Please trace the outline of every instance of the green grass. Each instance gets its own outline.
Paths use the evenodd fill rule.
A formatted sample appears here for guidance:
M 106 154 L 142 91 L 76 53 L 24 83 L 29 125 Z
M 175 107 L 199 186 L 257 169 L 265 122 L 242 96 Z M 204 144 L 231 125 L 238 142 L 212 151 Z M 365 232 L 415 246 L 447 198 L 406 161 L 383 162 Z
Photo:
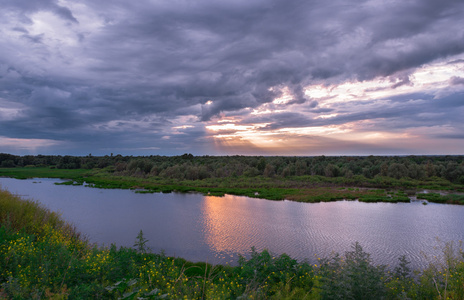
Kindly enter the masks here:
M 20 179 L 35 178 L 52 178 L 75 179 L 80 179 L 84 176 L 89 173 L 89 170 L 83 169 L 59 169 L 47 167 L 24 167 L 22 168 L 0 168 L 0 176 L 9 177 Z
M 464 195 L 460 194 L 451 194 L 441 195 L 437 193 L 419 193 L 421 194 L 417 194 L 417 199 L 424 199 L 430 201 L 428 202 L 440 203 L 453 204 L 457 204 L 464 205 Z
M 382 190 L 378 190 L 377 193 L 360 197 L 359 200 L 361 202 L 366 202 L 371 203 L 382 202 L 395 203 L 402 202 L 406 203 L 410 202 L 410 198 L 402 191 L 392 192 L 387 192 Z
M 398 266 L 390 270 L 385 266 L 373 264 L 369 254 L 357 243 L 342 255 L 335 254 L 326 258 L 315 258 L 315 263 L 299 262 L 286 255 L 274 256 L 266 250 L 259 252 L 252 249 L 248 258 L 241 257 L 236 266 L 213 265 L 201 262 L 195 263 L 178 258 L 147 252 L 145 239 L 142 232 L 134 239 L 136 249 L 112 245 L 108 248 L 98 247 L 83 240 L 75 230 L 55 214 L 35 202 L 22 199 L 4 190 L 0 190 L 0 299 L 242 299 L 464 299 L 464 254 L 461 245 L 447 244 L 443 246 L 444 259 L 433 261 L 423 270 L 411 271 L 406 257 L 400 258 Z

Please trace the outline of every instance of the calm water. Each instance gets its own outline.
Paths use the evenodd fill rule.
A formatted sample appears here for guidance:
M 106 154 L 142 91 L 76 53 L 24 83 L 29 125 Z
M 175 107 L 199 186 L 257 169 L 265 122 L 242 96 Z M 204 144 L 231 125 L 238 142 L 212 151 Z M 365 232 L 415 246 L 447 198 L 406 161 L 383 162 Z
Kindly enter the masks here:
M 419 202 L 391 204 L 387 203 L 361 203 L 354 201 L 345 201 L 312 204 L 287 201 L 273 201 L 236 196 L 212 197 L 195 194 L 138 194 L 129 190 L 110 190 L 90 188 L 81 186 L 67 186 L 53 185 L 59 180 L 51 179 L 18 180 L 0 177 L 1 186 L 16 194 L 38 201 L 52 210 L 60 212 L 65 219 L 73 224 L 93 242 L 106 245 L 113 243 L 123 246 L 132 246 L 139 231 L 143 230 L 153 252 L 165 251 L 167 255 L 179 256 L 194 261 L 207 261 L 211 263 L 236 263 L 238 254 L 247 255 L 253 245 L 257 250 L 268 249 L 275 254 L 287 253 L 294 258 L 315 261 L 315 256 L 322 257 L 330 255 L 332 251 L 343 253 L 349 250 L 355 241 L 359 241 L 377 264 L 396 265 L 399 257 L 405 253 L 416 268 L 425 266 L 427 262 L 426 256 L 440 255 L 439 246 L 448 241 L 459 241 L 464 239 L 464 206 L 435 204 L 423 205 Z

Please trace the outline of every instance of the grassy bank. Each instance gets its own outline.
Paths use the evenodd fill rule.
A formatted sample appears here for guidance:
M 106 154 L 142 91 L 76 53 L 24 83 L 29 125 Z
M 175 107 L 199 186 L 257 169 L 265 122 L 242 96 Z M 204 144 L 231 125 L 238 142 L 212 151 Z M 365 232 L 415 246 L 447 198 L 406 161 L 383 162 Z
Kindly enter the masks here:
M 36 177 L 49 178 L 65 178 L 70 180 L 63 184 L 74 184 L 81 185 L 85 182 L 91 186 L 99 188 L 142 189 L 144 193 L 163 192 L 167 193 L 172 191 L 185 192 L 198 192 L 210 195 L 221 196 L 225 194 L 239 195 L 274 200 L 281 200 L 285 199 L 302 202 L 336 201 L 344 199 L 351 200 L 358 199 L 363 202 L 409 202 L 409 199 L 404 191 L 412 191 L 420 189 L 430 189 L 452 191 L 464 191 L 464 185 L 454 184 L 442 178 L 435 177 L 422 180 L 416 180 L 404 178 L 400 179 L 378 176 L 371 179 L 359 175 L 348 178 L 342 177 L 329 177 L 314 175 L 284 177 L 271 177 L 259 176 L 249 177 L 245 176 L 218 178 L 207 178 L 199 180 L 182 180 L 157 176 L 134 176 L 122 175 L 110 168 L 86 170 L 82 169 L 58 169 L 47 167 L 24 167 L 22 168 L 0 168 L 0 176 L 5 176 L 23 179 Z M 462 204 L 461 200 L 452 203 Z
M 79 179 L 91 174 L 91 170 L 81 169 L 57 169 L 53 167 L 23 167 L 19 168 L 0 168 L 0 176 L 9 177 L 20 179 L 35 178 L 58 178 L 75 179 Z
M 438 193 L 419 193 L 417 196 L 418 199 L 424 199 L 430 202 L 439 203 L 453 204 L 457 204 L 464 205 L 464 195 L 462 194 L 456 195 L 458 194 L 448 194 L 442 195 Z
M 391 269 L 373 264 L 368 254 L 357 244 L 343 255 L 333 255 L 327 258 L 316 259 L 314 264 L 299 262 L 285 255 L 274 257 L 267 251 L 260 252 L 252 251 L 249 259 L 241 258 L 237 267 L 225 266 L 214 266 L 204 263 L 192 263 L 179 258 L 173 258 L 149 252 L 142 232 L 134 240 L 134 248 L 115 247 L 103 248 L 88 243 L 70 226 L 56 215 L 32 201 L 25 200 L 0 189 L 0 299 L 238 299 L 434 299 L 464 299 L 464 254 L 459 245 L 448 244 L 443 247 L 443 259 L 434 261 L 425 269 L 414 272 L 409 269 L 407 258 L 400 258 L 398 267 Z

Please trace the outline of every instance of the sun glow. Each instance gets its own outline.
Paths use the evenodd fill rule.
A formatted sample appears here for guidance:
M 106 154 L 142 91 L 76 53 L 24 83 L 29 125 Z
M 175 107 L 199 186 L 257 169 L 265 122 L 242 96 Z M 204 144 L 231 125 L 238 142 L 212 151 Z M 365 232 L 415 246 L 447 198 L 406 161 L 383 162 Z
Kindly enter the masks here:
M 421 137 L 412 131 L 392 132 L 375 130 L 375 122 L 371 120 L 362 120 L 336 125 L 312 126 L 280 128 L 272 129 L 269 123 L 250 124 L 218 123 L 209 125 L 206 127 L 217 149 L 223 151 L 229 151 L 243 154 L 264 153 L 281 155 L 283 153 L 290 155 L 325 154 L 328 149 L 332 151 L 339 149 L 348 149 L 357 143 L 367 145 L 373 149 L 379 145 L 399 144 L 405 147 L 412 147 L 411 140 L 417 140 Z M 330 114 L 326 115 L 322 115 L 320 119 L 329 118 L 334 118 L 337 114 Z M 374 130 L 367 130 L 370 126 Z
M 217 132 L 220 131 L 238 131 L 242 132 L 243 131 L 248 132 L 253 129 L 262 128 L 268 125 L 268 123 L 259 124 L 247 125 L 237 125 L 233 123 L 225 123 L 227 124 L 214 125 L 210 125 L 206 126 L 206 129 Z
M 350 127 L 345 125 L 339 126 L 320 126 L 296 128 L 291 128 L 271 129 L 267 128 L 269 123 L 246 125 L 229 124 L 211 125 L 205 127 L 212 132 L 211 137 L 221 145 L 231 147 L 250 147 L 254 149 L 260 149 L 264 151 L 272 149 L 282 149 L 300 148 L 304 145 L 296 141 L 301 138 L 316 136 L 322 136 L 341 135 L 351 132 Z

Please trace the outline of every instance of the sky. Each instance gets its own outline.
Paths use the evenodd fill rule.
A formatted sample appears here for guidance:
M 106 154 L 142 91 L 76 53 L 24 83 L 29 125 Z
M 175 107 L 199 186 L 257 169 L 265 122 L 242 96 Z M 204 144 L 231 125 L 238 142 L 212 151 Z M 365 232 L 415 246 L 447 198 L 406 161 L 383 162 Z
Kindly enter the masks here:
M 187 152 L 196 155 L 282 155 L 295 156 L 332 155 L 419 155 L 464 154 L 464 0 L 225 0 L 113 1 L 75 0 L 0 0 L 0 152 L 21 155 L 51 154 L 68 155 L 179 155 Z

